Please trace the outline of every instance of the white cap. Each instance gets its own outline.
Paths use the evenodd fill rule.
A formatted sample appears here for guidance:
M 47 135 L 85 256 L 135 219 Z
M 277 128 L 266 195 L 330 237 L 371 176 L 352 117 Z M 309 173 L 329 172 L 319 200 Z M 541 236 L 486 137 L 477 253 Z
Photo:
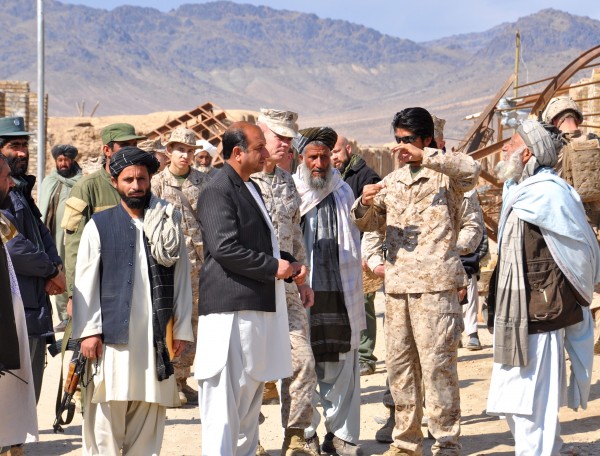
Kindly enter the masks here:
M 204 150 L 206 151 L 214 158 L 217 152 L 217 148 L 210 143 L 209 141 L 202 139 L 196 141 L 196 146 L 200 147 L 195 151 L 195 155 L 199 153 L 200 151 Z

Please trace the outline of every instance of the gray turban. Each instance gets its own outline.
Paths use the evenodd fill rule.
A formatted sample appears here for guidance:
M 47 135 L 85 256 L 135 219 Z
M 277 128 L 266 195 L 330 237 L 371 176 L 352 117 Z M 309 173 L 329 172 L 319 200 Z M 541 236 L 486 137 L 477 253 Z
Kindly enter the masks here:
M 536 120 L 526 120 L 517 128 L 517 132 L 535 158 L 538 165 L 541 166 L 552 167 L 557 163 L 558 157 L 558 153 L 561 148 L 561 143 L 554 140 L 550 133 Z
M 321 142 L 330 149 L 333 149 L 337 141 L 338 136 L 336 132 L 329 127 L 314 127 L 305 129 L 299 131 L 299 135 L 293 140 L 292 145 L 295 147 L 299 154 L 302 154 L 306 146 L 313 142 Z
M 52 148 L 51 153 L 55 160 L 62 155 L 70 159 L 74 159 L 78 154 L 78 149 L 71 145 L 57 145 Z
M 122 148 L 114 154 L 112 156 L 110 160 L 110 172 L 112 177 L 117 178 L 120 173 L 127 167 L 137 165 L 146 166 L 150 175 L 153 175 L 159 169 L 159 162 L 154 156 L 147 152 L 134 146 L 127 146 Z

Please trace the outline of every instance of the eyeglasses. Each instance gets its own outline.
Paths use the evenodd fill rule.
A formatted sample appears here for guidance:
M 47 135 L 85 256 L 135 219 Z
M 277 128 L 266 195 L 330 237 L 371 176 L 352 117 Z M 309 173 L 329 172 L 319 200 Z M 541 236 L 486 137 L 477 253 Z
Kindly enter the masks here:
M 411 135 L 409 136 L 405 136 L 401 137 L 395 136 L 395 139 L 398 144 L 402 143 L 406 144 L 415 142 L 418 137 L 419 136 Z
M 10 148 L 14 150 L 19 149 L 27 149 L 28 147 L 28 141 L 11 141 L 6 144 L 9 148 Z

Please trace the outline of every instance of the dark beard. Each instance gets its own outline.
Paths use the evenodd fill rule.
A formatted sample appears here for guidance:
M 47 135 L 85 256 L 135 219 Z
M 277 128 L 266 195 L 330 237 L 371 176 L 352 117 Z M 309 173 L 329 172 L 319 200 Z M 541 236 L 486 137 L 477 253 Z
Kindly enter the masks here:
M 129 208 L 135 210 L 148 208 L 151 196 L 150 190 L 144 196 L 138 197 L 129 197 L 119 191 L 121 198 Z
M 11 176 L 21 176 L 26 174 L 28 167 L 28 163 L 29 157 L 22 158 L 16 157 L 6 157 L 9 166 L 11 171 Z
M 76 162 L 73 162 L 73 163 L 69 168 L 65 169 L 58 169 L 57 167 L 57 173 L 61 176 L 65 178 L 69 178 L 74 176 L 78 173 L 79 167 Z

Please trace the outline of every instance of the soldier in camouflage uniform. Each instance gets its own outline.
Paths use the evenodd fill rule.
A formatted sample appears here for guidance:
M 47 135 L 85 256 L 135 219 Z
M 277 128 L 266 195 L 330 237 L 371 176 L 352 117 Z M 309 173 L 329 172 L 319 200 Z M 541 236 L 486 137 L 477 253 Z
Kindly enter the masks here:
M 365 186 L 362 197 L 355 202 L 351 215 L 362 231 L 373 231 L 385 227 L 387 252 L 385 267 L 386 313 L 386 362 L 390 387 L 396 405 L 394 439 L 386 455 L 421 455 L 423 435 L 421 429 L 424 394 L 429 417 L 429 428 L 436 441 L 432 448 L 433 455 L 459 455 L 460 405 L 457 366 L 457 347 L 463 327 L 457 289 L 465 290 L 467 279 L 456 249 L 456 242 L 460 224 L 460 209 L 464 194 L 476 185 L 480 165 L 467 155 L 446 153 L 435 148 L 433 119 L 424 108 L 408 108 L 395 115 L 392 124 L 398 146 L 392 149 L 403 163 L 409 164 L 388 175 L 382 183 Z
M 297 114 L 292 112 L 269 109 L 262 109 L 257 123 L 263 132 L 267 142 L 266 147 L 270 155 L 262 172 L 253 174 L 251 179 L 259 185 L 264 202 L 273 224 L 281 250 L 289 252 L 302 264 L 306 264 L 306 255 L 300 223 L 300 206 L 301 200 L 291 175 L 277 166 L 289 151 L 291 141 L 297 134 L 296 124 Z M 308 319 L 305 308 L 313 304 L 312 289 L 306 284 L 298 286 L 294 283 L 285 283 L 292 357 L 293 375 L 282 380 L 281 393 L 281 415 L 285 436 L 281 454 L 287 456 L 316 455 L 311 449 L 307 448 L 304 438 L 304 429 L 310 426 L 313 410 L 311 403 L 317 382 L 314 358 L 309 337 Z
M 146 138 L 136 134 L 133 126 L 125 123 L 107 125 L 101 132 L 103 157 L 103 166 L 100 170 L 82 177 L 73 187 L 69 197 L 66 201 L 61 227 L 65 230 L 65 263 L 67 283 L 67 291 L 69 298 L 68 310 L 70 314 L 77 253 L 84 226 L 89 221 L 93 214 L 113 207 L 120 203 L 120 196 L 112 184 L 109 172 L 110 157 L 124 146 L 135 146 L 140 139 Z
M 152 191 L 155 195 L 168 201 L 180 210 L 182 214 L 182 226 L 191 267 L 192 289 L 193 304 L 192 309 L 192 325 L 195 338 L 197 333 L 198 315 L 199 274 L 204 259 L 200 225 L 198 219 L 197 211 L 200 194 L 210 178 L 205 174 L 191 167 L 196 146 L 196 137 L 194 132 L 182 126 L 174 129 L 166 146 L 166 153 L 170 161 L 169 165 L 159 173 L 153 176 L 151 183 Z M 188 404 L 198 405 L 198 393 L 187 384 L 187 379 L 190 375 L 190 369 L 194 361 L 196 343 L 188 344 L 182 355 L 174 361 L 175 375 L 182 405 Z
M 575 143 L 582 143 L 591 140 L 598 140 L 597 136 L 593 134 L 583 134 L 579 128 L 583 120 L 583 116 L 577 104 L 568 96 L 562 96 L 551 99 L 542 115 L 544 122 L 548 124 L 552 124 L 560 129 L 567 144 L 560 153 L 558 162 L 555 168 L 560 177 L 565 178 L 570 185 L 574 185 L 573 181 L 564 175 L 562 167 L 563 157 L 568 148 Z M 600 355 L 600 284 L 596 284 L 592 303 L 589 305 L 595 322 L 595 338 L 594 353 Z M 600 244 L 600 200 L 596 200 L 583 203 L 589 223 L 597 238 Z M 598 147 L 598 142 L 589 144 L 595 144 L 596 148 Z M 596 174 L 596 179 L 600 179 L 600 175 Z

